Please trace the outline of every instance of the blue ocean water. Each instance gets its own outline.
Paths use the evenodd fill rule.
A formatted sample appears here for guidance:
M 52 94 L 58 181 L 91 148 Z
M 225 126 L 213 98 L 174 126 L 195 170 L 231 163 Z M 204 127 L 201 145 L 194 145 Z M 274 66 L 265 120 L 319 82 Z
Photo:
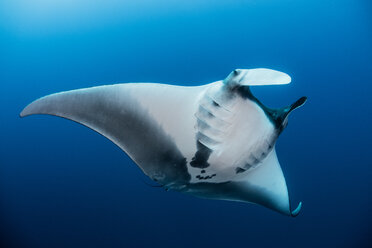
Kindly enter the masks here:
M 149 0 L 124 1 L 52 0 L 1 0 L 0 8 L 0 247 L 283 247 L 372 247 L 372 163 L 370 158 L 372 145 L 371 117 L 372 111 L 372 3 L 366 0 L 315 0 L 311 1 L 289 0 L 244 1 L 212 0 L 191 1 Z M 225 78 L 234 68 L 252 68 L 265 67 L 287 72 L 292 78 L 292 84 L 284 86 L 253 87 L 252 91 L 266 106 L 277 107 L 288 105 L 304 95 L 308 96 L 308 102 L 290 116 L 289 125 L 277 142 L 278 156 L 285 175 L 293 204 L 303 200 L 303 211 L 294 219 L 256 205 L 232 202 L 207 200 L 147 186 L 143 181 L 147 179 L 130 159 L 114 144 L 87 128 L 59 118 L 44 116 L 36 116 L 20 119 L 19 112 L 29 103 L 39 97 L 60 91 L 121 82 L 158 82 L 182 85 L 200 85 Z

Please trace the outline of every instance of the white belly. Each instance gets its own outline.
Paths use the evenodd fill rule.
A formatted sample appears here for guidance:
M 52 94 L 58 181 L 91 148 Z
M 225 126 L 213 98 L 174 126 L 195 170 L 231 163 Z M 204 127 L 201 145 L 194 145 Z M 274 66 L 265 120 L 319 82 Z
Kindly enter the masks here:
M 199 106 L 195 115 L 197 124 L 194 127 L 200 142 L 211 150 L 208 160 L 209 167 L 203 168 L 196 168 L 188 164 L 188 169 L 191 176 L 191 183 L 204 182 L 225 182 L 230 180 L 235 177 L 240 173 L 246 173 L 258 166 L 271 150 L 276 137 L 274 125 L 269 120 L 261 107 L 254 102 L 248 99 L 244 99 L 240 96 L 236 95 L 232 98 L 226 99 L 221 91 L 223 91 L 221 82 L 211 86 L 202 96 L 199 101 Z

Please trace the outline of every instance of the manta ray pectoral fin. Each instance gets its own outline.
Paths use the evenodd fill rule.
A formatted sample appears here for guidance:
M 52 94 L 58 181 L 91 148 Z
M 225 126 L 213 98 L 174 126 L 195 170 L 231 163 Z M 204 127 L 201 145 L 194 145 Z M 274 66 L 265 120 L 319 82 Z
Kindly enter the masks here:
M 274 148 L 267 156 L 258 167 L 250 171 L 239 173 L 236 178 L 230 181 L 218 183 L 200 183 L 190 184 L 186 193 L 189 193 L 199 197 L 213 199 L 247 202 L 258 204 L 266 207 L 286 215 L 294 217 L 299 214 L 302 205 L 301 201 L 296 209 L 292 211 L 291 208 L 288 191 L 285 179 Z
M 262 165 L 249 172 L 249 170 L 243 178 L 237 178 L 237 180 L 232 182 L 239 188 L 241 199 L 262 205 L 279 212 L 294 217 L 299 214 L 302 205 L 301 201 L 296 209 L 292 211 L 287 186 L 286 181 L 276 155 L 275 147 L 266 158 L 262 161 Z
M 302 203 L 301 201 L 294 211 L 293 209 L 292 211 L 288 192 L 287 185 L 274 148 L 262 162 L 262 164 L 250 172 L 247 172 L 247 175 L 234 182 L 242 189 L 242 197 L 254 203 L 260 204 L 284 214 L 294 217 L 298 215 L 301 209 Z
M 276 85 L 289 84 L 291 81 L 291 77 L 285 73 L 270 69 L 262 68 L 256 69 L 237 69 L 231 72 L 228 76 L 223 82 L 231 88 L 239 86 L 244 86 L 265 85 Z
M 188 182 L 190 177 L 187 171 L 186 163 L 186 159 L 179 150 L 174 141 L 166 131 L 142 105 L 143 99 L 148 99 L 155 94 L 161 94 L 165 88 L 174 93 L 175 87 L 169 88 L 155 84 L 121 84 L 116 84 L 69 91 L 54 94 L 43 97 L 29 104 L 20 114 L 21 117 L 37 114 L 44 114 L 62 117 L 74 121 L 90 128 L 104 136 L 113 142 L 129 155 L 150 178 L 156 180 L 162 185 L 176 181 L 181 183 Z M 151 101 L 153 105 L 162 104 L 170 99 L 167 95 L 163 95 L 156 100 Z

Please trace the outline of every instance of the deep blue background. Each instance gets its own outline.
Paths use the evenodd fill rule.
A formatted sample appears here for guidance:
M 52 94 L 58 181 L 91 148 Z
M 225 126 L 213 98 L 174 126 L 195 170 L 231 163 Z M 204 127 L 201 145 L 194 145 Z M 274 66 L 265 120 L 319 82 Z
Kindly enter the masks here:
M 372 164 L 371 160 L 372 136 L 371 126 L 372 114 L 372 4 L 367 0 L 329 0 L 306 1 L 292 0 L 216 1 L 156 0 L 117 1 L 59 0 L 1 0 L 0 6 L 0 247 L 231 247 L 372 247 Z M 150 187 L 142 182 L 147 179 L 119 148 L 93 131 L 69 121 L 47 116 L 37 116 L 21 119 L 17 116 L 26 104 L 39 97 L 59 91 L 120 82 L 146 81 L 188 85 L 196 85 L 222 79 L 233 69 L 265 67 L 287 72 L 293 78 L 292 85 L 257 87 L 252 90 L 267 106 L 282 107 L 305 95 L 310 97 L 306 105 L 291 115 L 288 127 L 277 142 L 278 154 L 294 204 L 301 200 L 304 204 L 301 214 L 296 218 L 287 217 L 259 206 L 241 203 L 206 200 Z

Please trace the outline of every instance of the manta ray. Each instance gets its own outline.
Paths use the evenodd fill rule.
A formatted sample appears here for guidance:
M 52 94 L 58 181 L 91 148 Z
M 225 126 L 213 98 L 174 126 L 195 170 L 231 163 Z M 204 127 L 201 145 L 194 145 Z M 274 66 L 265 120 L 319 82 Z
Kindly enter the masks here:
M 28 105 L 21 113 L 21 117 L 37 114 L 46 114 L 65 118 L 87 126 L 110 140 L 124 151 L 147 176 L 164 188 L 204 198 L 255 203 L 289 216 L 295 216 L 300 212 L 302 202 L 293 211 L 291 207 L 286 182 L 275 151 L 276 141 L 288 122 L 288 115 L 295 109 L 303 105 L 308 98 L 302 97 L 291 105 L 276 109 L 267 108 L 251 93 L 250 86 L 289 84 L 291 77 L 285 73 L 269 69 L 259 69 L 235 69 L 223 80 L 200 86 L 178 86 L 154 83 L 129 83 L 100 86 L 57 93 L 40 98 Z

